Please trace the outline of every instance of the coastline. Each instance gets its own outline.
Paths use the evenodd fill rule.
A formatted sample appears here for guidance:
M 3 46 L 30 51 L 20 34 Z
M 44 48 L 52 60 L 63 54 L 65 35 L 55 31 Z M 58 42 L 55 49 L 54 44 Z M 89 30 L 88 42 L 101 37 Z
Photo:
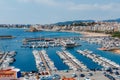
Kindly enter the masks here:
M 100 33 L 90 32 L 86 32 L 80 31 L 82 32 L 74 31 L 69 31 L 63 30 L 60 32 L 68 32 L 79 33 L 86 37 L 97 37 L 97 36 L 101 37 L 105 37 L 112 36 L 110 34 Z M 120 49 L 115 49 L 114 50 L 110 50 L 108 51 L 112 52 L 116 54 L 120 54 Z M 100 49 L 99 47 L 99 50 L 105 51 L 105 49 Z
M 110 34 L 100 33 L 91 32 L 81 31 L 75 31 L 65 30 L 62 30 L 58 31 L 59 32 L 66 32 L 77 33 L 81 34 L 86 37 L 105 37 L 110 36 Z M 108 51 L 113 52 L 117 54 L 120 54 L 120 49 L 116 49 L 114 50 L 110 50 Z M 57 32 L 57 31 L 56 30 L 42 29 L 40 30 L 44 31 L 48 31 Z M 11 28 L 14 29 L 25 29 L 23 28 Z M 99 47 L 99 50 L 105 51 L 105 49 L 100 49 Z
M 79 33 L 84 35 L 85 36 L 93 37 L 100 36 L 101 38 L 101 36 L 105 37 L 106 36 L 111 36 L 108 34 L 101 33 L 89 32 L 79 32 Z
M 102 37 L 102 36 L 104 37 L 107 36 L 105 37 L 110 36 L 110 34 L 100 33 L 91 32 L 81 31 L 71 31 L 65 30 L 61 30 L 61 32 L 68 32 L 79 33 L 86 37 L 94 37 L 98 36 Z
M 106 50 L 105 48 L 98 48 L 98 50 L 107 51 L 108 51 L 112 52 L 116 54 L 120 54 L 120 49 Z
M 1 29 L 30 29 L 28 28 L 0 28 Z
M 91 32 L 81 31 L 75 31 L 63 30 L 58 31 L 61 32 L 68 32 L 77 33 L 81 34 L 86 37 L 98 37 L 96 36 L 104 37 L 107 36 L 105 37 L 110 36 L 112 36 L 110 34 L 100 33 Z M 44 31 L 56 31 L 54 30 L 50 30 L 46 29 L 48 30 L 42 29 Z
M 117 54 L 120 54 L 120 49 L 115 49 L 110 51 L 113 52 Z
M 102 37 L 103 36 L 110 36 L 110 34 L 100 33 L 93 32 L 81 31 L 76 31 L 64 30 L 60 30 L 59 32 L 66 32 L 79 33 L 83 35 L 83 36 L 90 37 L 94 37 L 98 36 Z M 58 32 L 56 30 L 43 29 L 40 30 L 45 31 L 49 31 Z M 11 28 L 14 29 L 30 29 L 28 28 Z M 5 28 L 0 28 L 3 29 Z M 6 27 L 5 29 L 7 29 Z M 8 29 L 9 29 L 9 28 L 8 27 Z

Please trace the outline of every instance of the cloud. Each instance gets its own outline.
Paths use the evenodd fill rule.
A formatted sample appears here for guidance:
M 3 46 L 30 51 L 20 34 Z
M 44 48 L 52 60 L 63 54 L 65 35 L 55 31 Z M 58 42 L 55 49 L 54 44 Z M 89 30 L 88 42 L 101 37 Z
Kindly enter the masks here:
M 13 11 L 17 9 L 14 7 L 9 7 L 7 6 L 3 7 L 4 6 L 0 7 L 0 10 L 3 11 Z
M 43 4 L 47 5 L 54 6 L 58 4 L 55 0 L 19 0 L 17 1 L 24 2 L 34 2 L 39 4 Z
M 120 6 L 118 3 L 110 3 L 108 4 L 76 4 L 69 6 L 69 8 L 67 9 L 72 10 L 82 11 L 91 10 L 100 10 L 107 11 L 105 10 L 109 11 L 113 10 L 111 11 L 116 10 L 116 11 L 119 10 Z
M 73 2 L 69 1 L 65 0 L 67 1 L 54 0 L 17 0 L 20 2 L 25 2 L 23 3 L 31 2 L 45 5 L 50 6 L 55 6 L 62 7 L 66 7 L 72 4 L 75 4 Z
M 28 3 L 26 2 L 31 2 L 40 4 L 48 6 L 53 6 L 57 8 L 58 6 L 60 8 L 61 6 L 61 8 L 73 11 L 80 11 L 95 10 L 110 11 L 118 11 L 120 8 L 120 7 L 119 3 L 112 3 L 104 4 L 100 4 L 96 3 L 98 4 L 94 3 L 93 4 L 85 3 L 87 4 L 79 3 L 74 3 L 76 2 L 66 0 L 66 1 L 51 0 L 19 0 L 17 1 Z

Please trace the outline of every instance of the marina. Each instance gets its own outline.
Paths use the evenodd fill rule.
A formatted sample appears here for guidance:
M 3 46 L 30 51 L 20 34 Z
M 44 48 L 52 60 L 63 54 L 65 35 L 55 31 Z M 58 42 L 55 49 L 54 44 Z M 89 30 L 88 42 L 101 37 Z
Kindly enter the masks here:
M 100 65 L 101 65 L 105 68 L 111 68 L 116 69 L 120 69 L 120 65 L 119 65 L 112 61 L 103 57 L 99 55 L 94 54 L 92 51 L 86 50 L 81 51 L 83 50 L 77 50 L 78 53 L 83 55 L 91 59 L 95 62 L 99 64 Z
M 52 71 L 56 71 L 57 69 L 54 64 L 50 59 L 46 53 L 46 51 L 44 50 L 39 51 L 35 50 L 33 52 L 36 62 L 37 70 L 38 68 L 39 72 L 44 73 L 47 75 L 51 75 Z
M 10 67 L 10 63 L 11 65 L 15 60 L 14 55 L 15 57 L 16 53 L 15 51 L 12 51 L 8 52 L 0 52 L 0 69 L 4 69 Z
M 51 41 L 47 42 L 49 41 L 45 42 L 47 41 L 41 41 L 43 42 L 37 41 L 39 42 L 29 42 L 29 44 L 23 45 L 20 47 L 25 48 L 43 48 L 54 47 L 58 47 L 62 45 L 57 41 Z
M 0 35 L 0 39 L 9 39 L 16 38 L 14 36 L 10 35 Z
M 99 68 L 99 65 L 97 65 L 91 61 L 88 64 L 89 59 L 85 58 L 83 57 L 85 56 L 77 55 L 77 53 L 73 51 L 76 50 L 81 49 L 83 50 L 87 48 L 88 49 L 96 53 L 97 54 L 101 55 L 101 56 L 113 61 L 119 64 L 120 64 L 119 59 L 120 61 L 120 55 L 115 54 L 110 52 L 106 52 L 95 49 L 95 48 L 99 48 L 99 46 L 95 44 L 92 44 L 88 42 L 85 42 L 85 40 L 80 40 L 82 39 L 80 38 L 84 39 L 80 34 L 75 33 L 63 32 L 49 32 L 44 31 L 32 33 L 28 32 L 24 32 L 24 29 L 1 29 L 0 31 L 1 35 L 5 34 L 6 35 L 11 35 L 16 36 L 16 38 L 7 40 L 1 40 L 1 46 L 2 44 L 1 50 L 4 51 L 16 51 L 18 53 L 14 58 L 17 60 L 13 63 L 9 65 L 12 66 L 14 66 L 21 69 L 21 71 L 38 71 L 35 64 L 36 64 L 35 58 L 34 57 L 32 53 L 32 52 L 34 49 L 40 51 L 38 50 L 42 50 L 44 48 L 46 50 L 47 54 L 50 58 L 55 64 L 56 68 L 59 70 L 67 70 L 70 68 L 66 66 L 66 65 L 62 63 L 62 61 L 56 53 L 56 51 L 61 51 L 61 48 L 64 46 L 54 46 L 53 48 L 53 45 L 51 46 L 47 48 L 42 47 L 38 47 L 38 48 L 34 46 L 34 48 L 25 48 L 20 46 L 23 46 L 22 40 L 26 38 L 33 37 L 38 37 L 42 35 L 43 36 L 46 38 L 50 38 L 51 35 L 51 39 L 47 40 L 47 41 L 50 45 L 54 42 L 53 44 L 55 44 L 55 42 L 53 41 L 49 41 L 50 40 L 56 38 L 56 42 L 59 41 L 57 42 L 64 40 L 71 40 L 76 42 L 80 44 L 82 46 L 79 46 L 71 48 L 66 48 L 67 51 L 71 51 L 69 52 L 76 57 L 77 57 L 78 60 L 83 62 L 83 64 L 85 63 L 89 68 L 90 69 Z M 27 42 L 30 43 L 32 45 L 38 45 L 40 43 L 41 45 L 48 44 L 46 41 L 31 41 L 32 42 Z M 89 38 L 91 37 L 87 37 L 86 39 Z M 79 37 L 81 36 L 81 38 Z M 79 58 L 80 56 L 80 60 Z M 72 37 L 69 37 L 70 36 Z M 63 38 L 65 39 L 62 39 Z
M 87 38 L 85 39 L 94 38 L 92 37 L 80 37 L 80 34 L 73 33 L 59 32 L 51 32 L 46 32 L 40 31 L 42 32 L 37 32 L 33 33 L 27 32 L 24 33 L 22 29 L 20 30 L 18 30 L 16 35 L 13 36 L 17 36 L 16 38 L 8 40 L 1 40 L 2 44 L 0 45 L 3 45 L 1 49 L 3 51 L 10 51 L 10 53 L 8 54 L 10 58 L 13 58 L 14 57 L 16 61 L 13 64 L 13 59 L 9 59 L 7 56 L 4 60 L 7 62 L 9 62 L 9 65 L 7 65 L 7 64 L 3 66 L 5 69 L 5 66 L 14 66 L 21 69 L 21 71 L 25 72 L 25 74 L 23 74 L 25 79 L 29 80 L 29 79 L 33 80 L 35 79 L 36 80 L 37 77 L 42 80 L 46 79 L 50 79 L 52 80 L 56 78 L 58 78 L 56 80 L 62 79 L 64 76 L 65 75 L 67 77 L 71 77 L 77 80 L 82 79 L 80 80 L 89 79 L 95 79 L 102 80 L 98 77 L 101 76 L 106 80 L 109 80 L 109 77 L 112 77 L 117 79 L 118 77 L 117 75 L 117 78 L 115 77 L 116 75 L 115 73 L 111 75 L 106 71 L 101 69 L 102 67 L 100 66 L 107 67 L 106 70 L 109 66 L 116 69 L 117 68 L 118 70 L 114 70 L 113 68 L 113 72 L 114 72 L 118 71 L 119 73 L 119 69 L 116 64 L 117 64 L 119 64 L 119 55 L 118 55 L 108 52 L 101 51 L 97 49 L 99 47 L 98 44 L 95 44 L 91 42 L 86 42 L 86 40 L 81 40 Z M 83 50 L 87 49 L 91 51 L 87 51 L 89 52 L 93 51 L 95 55 L 97 55 L 103 57 L 103 59 L 107 60 L 108 62 L 104 63 L 99 63 L 97 61 L 93 61 L 91 58 L 80 55 L 75 51 L 81 49 L 79 50 Z M 22 40 L 26 37 L 37 37 L 41 35 L 44 36 L 48 39 L 41 41 L 30 41 L 26 43 L 28 44 L 23 44 Z M 65 33 L 66 34 L 74 36 L 69 38 L 65 37 Z M 110 64 L 109 61 L 111 61 L 111 60 L 116 63 L 115 65 L 114 63 Z M 68 43 L 72 44 L 68 47 L 64 46 L 68 44 Z M 80 74 L 84 74 L 85 76 L 83 79 Z M 27 46 L 30 45 L 29 47 L 21 47 L 23 46 Z M 92 72 L 93 76 L 87 76 L 90 75 Z M 52 36 L 51 39 L 49 39 L 49 36 Z M 53 34 L 51 35 L 47 35 L 50 33 Z M 12 36 L 12 32 L 15 32 L 10 29 L 12 31 L 11 34 Z M 62 36 L 66 38 L 61 38 L 61 36 Z M 106 72 L 106 74 L 102 74 L 105 72 Z M 17 54 L 15 52 L 16 50 Z M 20 33 L 22 32 L 23 34 Z M 53 36 L 54 33 L 55 35 Z M 95 36 L 94 39 L 96 38 Z M 95 72 L 97 71 L 98 73 Z M 109 74 L 110 76 L 107 75 Z M 56 36 L 56 40 L 55 38 Z M 77 43 L 77 47 L 76 45 Z
M 0 12 L 1 10 L 0 17 L 0 80 L 120 80 L 120 9 L 120 0 L 0 0 Z
M 90 37 L 92 38 L 88 37 L 84 37 L 86 38 L 80 38 L 80 40 L 83 40 L 88 42 L 92 44 L 96 44 L 100 45 L 100 48 L 97 48 L 101 50 L 110 51 L 116 49 L 120 49 L 120 39 L 119 38 L 107 37 Z
M 87 70 L 87 68 L 83 63 L 79 61 L 72 55 L 68 52 L 66 51 L 62 51 L 64 52 L 57 51 L 56 53 L 58 54 L 63 61 L 64 63 L 68 65 L 70 69 L 72 69 L 76 71 L 77 70 L 82 70 L 80 71 L 84 70 Z
M 26 42 L 27 41 L 24 42 L 23 40 L 23 45 L 20 47 L 27 48 L 42 48 L 55 47 L 61 47 L 62 46 L 68 48 L 72 47 L 76 47 L 80 46 L 80 44 L 75 42 L 75 39 L 73 38 L 63 38 L 59 37 L 61 38 L 57 37 L 55 38 L 43 38 L 41 39 L 37 38 L 34 40 L 35 39 L 31 40 L 30 38 L 30 41 Z

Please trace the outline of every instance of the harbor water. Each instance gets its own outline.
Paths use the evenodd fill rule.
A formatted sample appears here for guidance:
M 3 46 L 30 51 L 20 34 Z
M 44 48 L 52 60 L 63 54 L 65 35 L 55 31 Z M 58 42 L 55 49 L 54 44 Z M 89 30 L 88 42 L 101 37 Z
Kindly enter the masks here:
M 28 38 L 32 37 L 30 38 L 39 37 L 64 37 L 68 36 L 66 37 L 75 36 L 82 36 L 82 35 L 77 33 L 61 32 L 52 32 L 48 31 L 34 32 L 25 32 L 25 30 L 23 29 L 7 29 L 4 28 L 0 29 L 0 35 L 11 35 L 16 37 L 17 38 L 9 39 L 1 39 L 0 42 L 0 51 L 16 51 L 17 53 L 17 55 L 15 57 L 16 61 L 12 64 L 10 65 L 12 66 L 16 66 L 14 67 L 19 68 L 23 71 L 37 71 L 37 70 L 34 57 L 32 51 L 35 49 L 31 48 L 25 48 L 21 47 L 22 45 L 22 41 L 24 38 Z M 90 59 L 84 56 L 77 53 L 76 50 L 81 49 L 81 50 L 88 49 L 92 51 L 96 54 L 98 54 L 115 62 L 119 64 L 120 64 L 120 55 L 118 54 L 117 54 L 110 52 L 101 51 L 97 49 L 99 46 L 95 44 L 91 44 L 84 41 L 79 41 L 81 45 L 81 46 L 73 48 L 67 48 L 67 52 L 68 51 L 79 60 L 85 64 L 89 69 L 98 69 L 102 68 L 101 66 L 94 62 Z M 48 55 L 53 62 L 54 62 L 57 69 L 60 70 L 66 70 L 70 68 L 65 64 L 63 62 L 60 58 L 56 53 L 56 51 L 60 51 L 62 50 L 61 47 L 48 47 L 50 48 L 45 48 L 45 51 L 46 49 Z M 42 48 L 34 48 L 37 50 L 42 50 Z

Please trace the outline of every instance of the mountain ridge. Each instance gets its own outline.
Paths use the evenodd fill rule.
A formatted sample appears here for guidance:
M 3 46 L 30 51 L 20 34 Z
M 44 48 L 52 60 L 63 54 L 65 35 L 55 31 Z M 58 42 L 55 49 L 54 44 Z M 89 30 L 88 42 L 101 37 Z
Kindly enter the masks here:
M 87 22 L 95 22 L 97 20 L 72 20 L 74 21 L 70 21 L 58 22 L 53 25 L 70 25 L 74 23 Z M 118 19 L 114 19 L 104 20 L 100 20 L 103 22 L 119 22 L 120 24 L 120 18 L 116 18 Z

